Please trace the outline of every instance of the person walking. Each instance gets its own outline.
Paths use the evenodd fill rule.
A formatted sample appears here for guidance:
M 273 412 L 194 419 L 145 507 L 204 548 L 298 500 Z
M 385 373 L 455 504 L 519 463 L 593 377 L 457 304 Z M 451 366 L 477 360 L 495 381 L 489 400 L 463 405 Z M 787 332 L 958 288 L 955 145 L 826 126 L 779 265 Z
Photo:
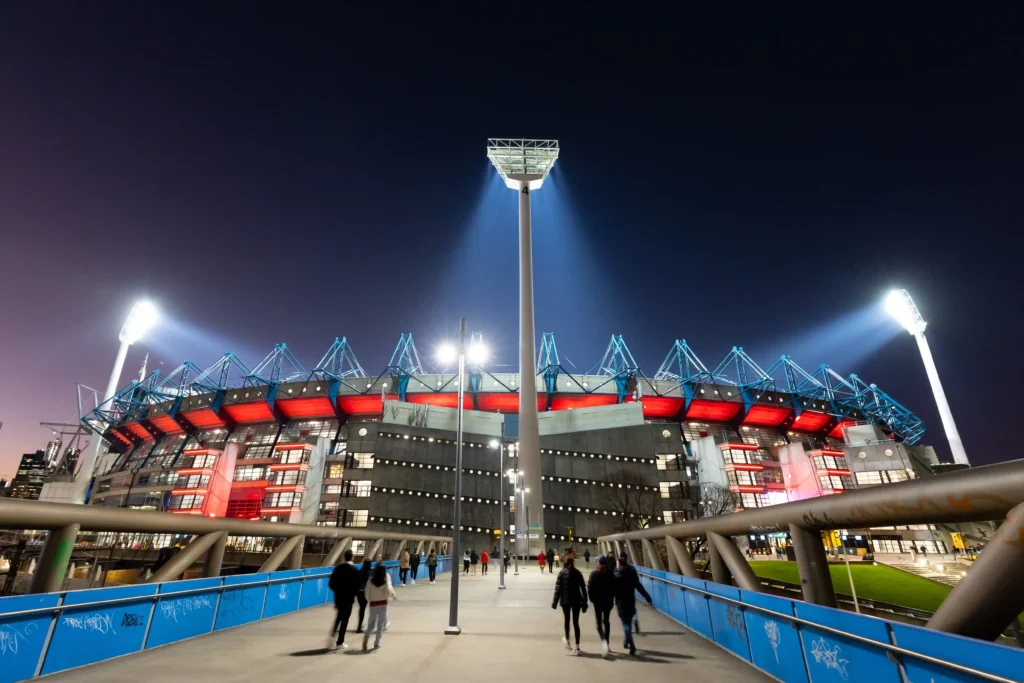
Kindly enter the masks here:
M 477 566 L 480 558 L 479 557 L 475 550 L 471 550 L 471 574 L 476 576 Z
M 343 563 L 335 567 L 329 579 L 328 585 L 333 592 L 336 611 L 336 616 L 328 643 L 328 651 L 335 651 L 339 648 L 348 649 L 348 645 L 344 641 L 355 598 L 359 591 L 360 582 L 359 571 L 352 562 L 353 554 L 351 550 L 345 550 Z
M 362 648 L 366 652 L 371 633 L 376 631 L 374 649 L 381 647 L 382 634 L 389 624 L 387 612 L 388 599 L 398 600 L 383 561 L 377 563 L 368 582 L 365 590 L 369 606 L 369 614 L 366 632 L 363 639 Z
M 410 565 L 411 585 L 416 585 L 416 579 L 421 561 L 420 555 L 418 551 L 414 550 L 410 557 Z
M 537 557 L 538 563 L 541 573 L 543 573 L 545 566 L 546 560 L 546 556 L 543 550 L 539 552 Z
M 509 568 L 510 562 L 510 555 L 508 550 L 506 549 L 504 553 L 503 561 L 506 572 Z
M 487 575 L 488 567 L 490 556 L 485 547 L 482 551 L 480 558 L 480 561 L 482 569 L 482 575 Z
M 427 557 L 426 562 L 428 571 L 429 581 L 430 585 L 435 583 L 436 571 L 438 560 L 436 553 L 434 551 L 430 551 Z
M 400 574 L 400 586 L 405 586 L 407 581 L 410 565 L 410 553 L 404 549 L 400 556 L 399 564 Z
M 629 564 L 627 553 L 621 553 L 619 560 L 619 565 L 615 570 L 615 601 L 618 615 L 622 623 L 625 637 L 623 647 L 628 649 L 630 655 L 637 655 L 632 633 L 633 622 L 636 616 L 636 603 L 635 594 L 637 590 L 653 607 L 653 600 L 641 583 L 638 574 L 633 566 Z
M 560 572 L 556 580 L 552 610 L 561 605 L 564 617 L 564 632 L 563 643 L 567 650 L 571 649 L 571 654 L 577 657 L 580 653 L 580 634 L 579 617 L 581 610 L 586 613 L 588 602 L 588 597 L 584 578 L 582 574 L 574 565 L 574 560 L 571 556 L 564 559 L 564 567 Z M 575 638 L 575 645 L 571 647 L 569 638 L 570 616 L 572 621 Z
M 363 621 L 367 607 L 367 601 L 365 595 L 365 587 L 370 577 L 372 569 L 372 563 L 369 559 L 365 559 L 359 569 L 359 590 L 356 596 L 359 606 L 359 611 L 357 628 L 355 632 L 358 634 L 363 632 Z
M 546 560 L 548 567 L 549 573 L 553 573 L 553 568 L 555 559 L 555 555 L 553 549 L 549 548 L 546 554 Z
M 464 554 L 463 559 L 464 575 L 469 575 L 471 556 L 470 551 L 467 549 Z
M 611 656 L 609 641 L 610 637 L 610 615 L 615 599 L 615 588 L 614 561 L 610 556 L 600 555 L 597 559 L 597 567 L 591 572 L 587 586 L 590 601 L 594 607 L 598 634 L 601 641 L 602 655 L 607 658 Z
M 589 569 L 589 563 L 591 555 L 589 549 L 585 549 L 584 554 L 583 554 L 586 564 L 586 565 Z

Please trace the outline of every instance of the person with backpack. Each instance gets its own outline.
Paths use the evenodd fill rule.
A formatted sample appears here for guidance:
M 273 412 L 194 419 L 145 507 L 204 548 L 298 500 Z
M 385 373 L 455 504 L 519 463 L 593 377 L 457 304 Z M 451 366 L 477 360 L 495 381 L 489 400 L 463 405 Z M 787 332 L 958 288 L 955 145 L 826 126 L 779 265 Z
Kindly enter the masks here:
M 636 650 L 632 635 L 633 622 L 636 616 L 636 603 L 635 592 L 639 592 L 647 600 L 649 604 L 653 605 L 653 600 L 641 583 L 635 568 L 628 561 L 628 555 L 623 552 L 619 559 L 619 566 L 614 570 L 615 582 L 615 601 L 618 614 L 623 626 L 625 637 L 623 647 L 628 649 L 630 655 L 636 655 Z M 639 632 L 639 626 L 637 621 L 637 632 Z
M 436 572 L 438 561 L 437 555 L 434 551 L 430 551 L 426 560 L 430 585 L 435 583 Z
M 610 635 L 610 615 L 615 599 L 615 588 L 614 561 L 610 556 L 600 555 L 597 559 L 597 566 L 590 575 L 587 586 L 590 601 L 594 608 L 598 634 L 601 641 L 602 655 L 607 658 L 611 656 L 609 641 Z
M 376 632 L 374 649 L 381 647 L 382 634 L 389 624 L 387 612 L 388 601 L 398 599 L 393 588 L 391 580 L 383 561 L 377 563 L 366 586 L 366 595 L 369 605 L 369 614 L 366 632 L 363 639 L 362 650 L 367 651 L 371 633 Z
M 410 556 L 410 563 L 411 585 L 415 585 L 419 567 L 421 562 L 420 553 L 415 549 Z
M 352 562 L 353 554 L 351 550 L 345 550 L 343 563 L 335 567 L 328 581 L 328 585 L 333 592 L 336 611 L 336 616 L 328 643 L 328 651 L 335 651 L 339 648 L 348 649 L 348 645 L 344 641 L 355 598 L 358 593 L 360 584 L 359 571 Z
M 579 616 L 581 611 L 586 613 L 588 601 L 587 591 L 583 575 L 574 565 L 574 560 L 571 556 L 564 559 L 564 567 L 560 572 L 556 580 L 552 610 L 561 605 L 564 617 L 564 631 L 563 644 L 567 650 L 571 649 L 571 654 L 577 657 L 580 653 L 580 635 Z M 570 616 L 574 630 L 575 640 L 575 645 L 571 647 L 569 638 Z

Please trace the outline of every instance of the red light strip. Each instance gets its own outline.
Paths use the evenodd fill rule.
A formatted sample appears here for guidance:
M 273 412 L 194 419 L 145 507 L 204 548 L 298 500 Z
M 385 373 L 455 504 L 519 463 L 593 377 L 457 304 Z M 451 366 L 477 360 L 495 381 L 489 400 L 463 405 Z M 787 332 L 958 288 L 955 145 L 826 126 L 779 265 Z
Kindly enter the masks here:
M 765 470 L 764 469 L 763 465 L 757 464 L 744 464 L 736 464 L 726 465 L 724 469 L 728 470 L 757 472 Z
M 826 469 L 825 472 L 830 475 L 850 477 L 852 473 L 848 470 L 842 469 Z
M 819 452 L 824 455 L 841 456 L 845 456 L 845 452 L 834 450 L 828 449 L 824 449 Z
M 280 508 L 274 507 L 263 507 L 262 510 L 263 512 L 274 511 L 299 512 L 301 512 L 301 508 L 290 507 L 284 507 Z
M 312 446 L 309 444 L 302 443 L 298 444 L 292 444 L 278 445 L 275 447 L 275 451 L 300 450 L 308 449 L 312 450 Z
M 761 486 L 743 485 L 736 486 L 730 486 L 728 490 L 732 491 L 744 493 L 765 493 L 766 491 L 765 487 Z
M 272 471 L 306 471 L 309 469 L 309 465 L 304 463 L 289 463 L 287 464 L 278 464 L 270 465 L 269 469 Z
M 720 446 L 723 449 L 727 448 L 731 449 L 752 451 L 761 450 L 760 446 L 742 443 L 739 444 L 735 443 L 727 443 Z
M 178 476 L 186 475 L 201 474 L 213 476 L 213 468 L 186 468 L 178 471 Z
M 302 485 L 272 485 L 265 488 L 266 492 L 303 492 L 306 488 Z
M 208 489 L 201 488 L 197 488 L 191 489 L 185 488 L 187 489 L 174 489 L 171 491 L 171 495 L 189 495 L 193 494 L 200 495 L 204 495 L 208 494 Z
M 206 448 L 200 449 L 188 449 L 183 451 L 183 455 L 200 455 L 211 454 L 211 453 L 215 455 L 220 454 L 220 451 L 212 449 Z

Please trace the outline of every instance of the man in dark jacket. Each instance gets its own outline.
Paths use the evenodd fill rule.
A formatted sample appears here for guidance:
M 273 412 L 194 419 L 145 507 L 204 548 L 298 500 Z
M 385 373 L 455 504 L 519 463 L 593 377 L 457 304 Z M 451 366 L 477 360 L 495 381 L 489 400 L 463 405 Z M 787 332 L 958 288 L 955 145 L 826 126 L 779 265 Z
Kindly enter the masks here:
M 587 586 L 590 601 L 594 606 L 598 634 L 601 641 L 602 652 L 605 657 L 610 657 L 609 639 L 610 635 L 610 613 L 614 604 L 615 592 L 614 560 L 610 556 L 602 555 L 597 558 L 597 567 L 590 575 Z
M 564 616 L 564 634 L 563 643 L 566 649 L 570 649 L 569 633 L 570 615 L 573 623 L 575 638 L 575 646 L 571 648 L 572 655 L 579 655 L 580 634 L 579 617 L 580 611 L 586 612 L 588 596 L 583 576 L 579 570 L 575 568 L 573 559 L 569 556 L 565 561 L 565 565 L 556 580 L 552 609 L 557 609 L 560 603 Z
M 653 604 L 652 598 L 640 582 L 638 574 L 633 566 L 629 564 L 627 553 L 621 553 L 619 560 L 619 566 L 615 570 L 615 601 L 619 617 L 622 622 L 625 635 L 624 648 L 628 648 L 630 654 L 635 656 L 636 650 L 632 635 L 632 626 L 636 611 L 635 591 L 639 591 L 649 604 Z
M 336 567 L 329 578 L 329 587 L 333 591 L 336 610 L 336 616 L 327 648 L 332 651 L 339 649 L 349 649 L 344 639 L 355 598 L 360 588 L 359 570 L 352 564 L 353 554 L 351 550 L 346 550 L 344 554 L 344 562 Z M 337 636 L 335 642 L 335 632 Z
M 418 568 L 421 562 L 419 551 L 415 551 L 410 556 L 410 562 L 411 584 L 415 585 L 416 581 L 415 580 L 418 572 Z
M 546 553 L 546 563 L 549 569 L 549 573 L 553 573 L 553 568 L 554 564 L 555 554 L 552 548 L 549 548 Z
M 589 563 L 591 555 L 589 549 L 586 549 L 583 554 L 586 564 L 587 567 L 589 567 Z

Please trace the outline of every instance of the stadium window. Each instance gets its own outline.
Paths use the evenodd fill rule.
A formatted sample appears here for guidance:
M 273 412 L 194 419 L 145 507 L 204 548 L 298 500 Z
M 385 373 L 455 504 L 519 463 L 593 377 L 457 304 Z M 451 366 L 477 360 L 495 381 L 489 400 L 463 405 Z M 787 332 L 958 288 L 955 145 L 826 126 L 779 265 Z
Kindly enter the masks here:
M 346 456 L 345 465 L 345 469 L 372 469 L 374 466 L 374 453 L 351 453 Z
M 679 465 L 680 457 L 678 454 L 659 454 L 657 457 L 657 469 L 660 470 L 672 471 L 681 469 Z
M 339 479 L 343 477 L 344 469 L 344 465 L 340 463 L 333 463 L 328 465 L 325 478 L 332 479 Z
M 661 498 L 665 499 L 674 498 L 685 498 L 685 488 L 682 482 L 660 482 L 659 486 Z
M 342 486 L 342 495 L 346 497 L 369 497 L 371 492 L 371 480 L 357 480 L 355 481 L 346 481 Z
M 368 523 L 368 510 L 343 510 L 341 513 L 341 526 L 346 527 L 355 528 L 366 527 Z

